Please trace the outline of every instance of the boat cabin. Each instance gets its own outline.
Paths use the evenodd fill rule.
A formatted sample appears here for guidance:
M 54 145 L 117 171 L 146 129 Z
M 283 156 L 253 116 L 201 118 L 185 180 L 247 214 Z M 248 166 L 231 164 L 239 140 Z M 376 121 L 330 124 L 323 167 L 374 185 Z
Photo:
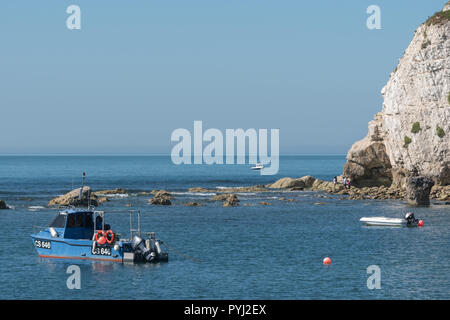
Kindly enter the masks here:
M 104 213 L 101 211 L 81 210 L 69 209 L 71 210 L 60 211 L 49 225 L 48 227 L 50 232 L 52 227 L 57 232 L 59 237 L 70 239 L 92 239 L 97 230 L 107 230 L 111 227 L 104 222 Z

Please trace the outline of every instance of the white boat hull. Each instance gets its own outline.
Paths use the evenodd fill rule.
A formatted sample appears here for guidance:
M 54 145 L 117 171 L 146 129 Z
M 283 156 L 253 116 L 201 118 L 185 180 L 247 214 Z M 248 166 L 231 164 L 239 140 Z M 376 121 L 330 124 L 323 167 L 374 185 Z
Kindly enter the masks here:
M 377 217 L 364 217 L 360 219 L 360 221 L 367 225 L 372 226 L 399 226 L 399 227 L 407 225 L 407 221 L 404 219 L 397 218 Z

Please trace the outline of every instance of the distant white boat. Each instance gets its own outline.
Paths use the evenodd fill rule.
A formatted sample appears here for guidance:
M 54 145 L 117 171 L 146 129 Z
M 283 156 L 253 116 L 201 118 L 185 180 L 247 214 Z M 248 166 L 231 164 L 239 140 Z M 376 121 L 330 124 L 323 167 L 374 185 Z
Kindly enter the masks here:
M 41 206 L 30 206 L 28 207 L 29 211 L 36 211 L 44 209 L 46 209 L 45 207 Z
M 264 168 L 264 165 L 260 163 L 256 163 L 258 164 L 255 164 L 255 166 L 251 167 L 251 170 L 260 170 Z
M 360 221 L 369 226 L 396 226 L 400 227 L 405 226 L 409 226 L 413 227 L 418 225 L 419 220 L 415 219 L 414 214 L 412 213 L 407 213 L 403 219 L 399 218 L 377 217 L 364 217 L 360 219 Z

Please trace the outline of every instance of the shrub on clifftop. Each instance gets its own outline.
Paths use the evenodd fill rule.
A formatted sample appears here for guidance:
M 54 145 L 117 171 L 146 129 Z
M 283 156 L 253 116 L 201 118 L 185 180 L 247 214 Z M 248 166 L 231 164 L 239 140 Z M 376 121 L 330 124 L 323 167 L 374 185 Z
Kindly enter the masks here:
M 412 126 L 411 132 L 415 134 L 416 133 L 418 133 L 421 129 L 420 124 L 419 122 L 415 122 Z
M 408 146 L 412 141 L 410 137 L 406 136 L 404 138 L 404 143 L 403 147 L 407 148 Z
M 426 21 L 426 25 L 428 26 L 433 25 L 438 25 L 446 23 L 448 21 L 450 21 L 450 10 L 446 10 L 448 11 L 443 11 L 437 12 Z
M 436 128 L 436 133 L 439 138 L 441 138 L 445 136 L 445 133 L 443 129 L 438 126 Z

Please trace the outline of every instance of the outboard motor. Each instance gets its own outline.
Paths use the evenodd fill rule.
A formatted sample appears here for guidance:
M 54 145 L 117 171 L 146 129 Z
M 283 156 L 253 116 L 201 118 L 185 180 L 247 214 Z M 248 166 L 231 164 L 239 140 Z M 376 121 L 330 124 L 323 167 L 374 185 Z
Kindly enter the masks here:
M 154 232 L 151 232 L 149 241 L 151 245 L 152 250 L 156 252 L 158 256 L 160 255 L 162 251 L 161 249 L 160 242 L 156 239 L 155 234 Z
M 152 262 L 155 258 L 155 254 L 153 251 L 145 247 L 145 241 L 141 238 L 139 236 L 135 235 L 132 240 L 131 245 L 132 248 L 135 253 L 139 254 L 148 262 Z
M 407 222 L 407 226 L 412 226 L 417 225 L 418 221 L 419 220 L 415 218 L 414 213 L 410 212 L 408 213 L 406 213 L 405 217 L 404 217 Z

